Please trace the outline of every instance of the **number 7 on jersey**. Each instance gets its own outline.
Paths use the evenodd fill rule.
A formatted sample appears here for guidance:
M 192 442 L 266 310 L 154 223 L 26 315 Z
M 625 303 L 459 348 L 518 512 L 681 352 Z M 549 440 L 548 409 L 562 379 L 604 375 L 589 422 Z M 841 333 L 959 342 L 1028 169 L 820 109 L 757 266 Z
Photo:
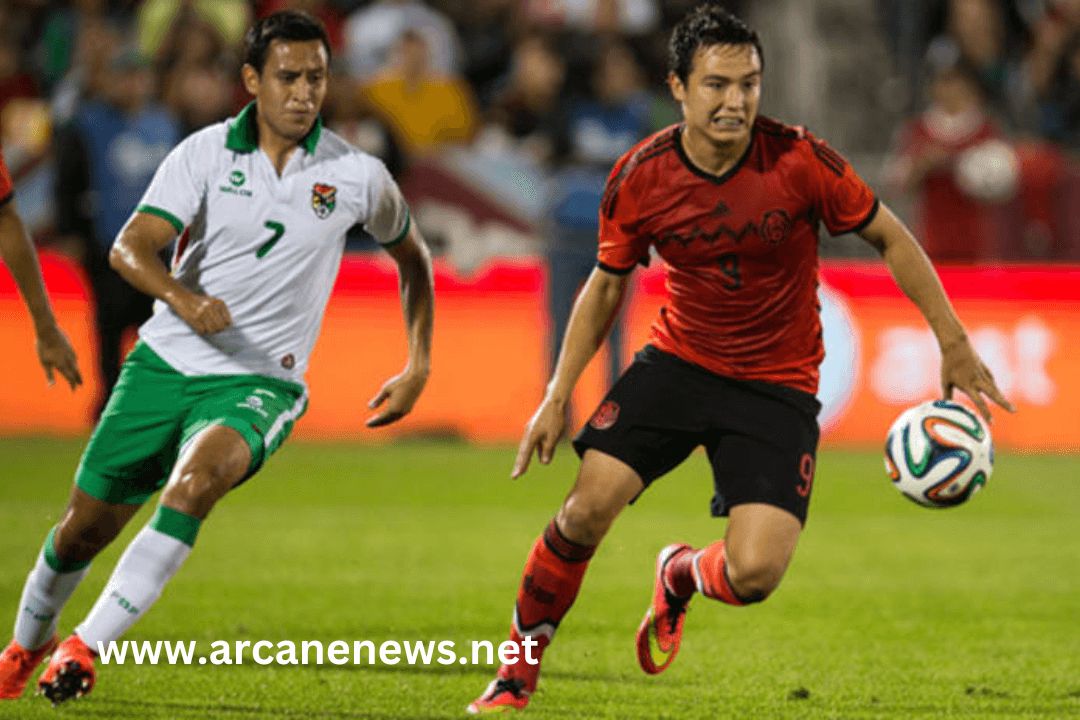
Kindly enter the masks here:
M 285 228 L 283 224 L 273 221 L 268 221 L 263 225 L 274 232 L 273 236 L 265 243 L 258 248 L 256 252 L 256 257 L 260 259 L 264 257 L 270 251 L 283 235 Z

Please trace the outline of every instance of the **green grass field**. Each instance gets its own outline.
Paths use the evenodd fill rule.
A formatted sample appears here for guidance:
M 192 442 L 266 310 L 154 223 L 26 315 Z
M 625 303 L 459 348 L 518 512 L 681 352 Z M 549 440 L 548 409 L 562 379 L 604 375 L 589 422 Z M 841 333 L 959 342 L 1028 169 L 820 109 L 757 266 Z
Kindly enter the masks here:
M 622 517 L 596 555 L 575 607 L 561 627 L 528 714 L 536 718 L 682 719 L 689 718 L 1057 718 L 1080 716 L 1080 490 L 1077 458 L 1002 454 L 988 488 L 965 507 L 940 512 L 915 507 L 890 488 L 878 453 L 822 452 L 808 526 L 784 583 L 767 603 L 740 610 L 698 599 L 691 605 L 681 656 L 664 675 L 648 678 L 637 669 L 632 638 L 650 596 L 654 553 L 672 539 L 702 544 L 722 536 L 723 522 L 707 517 L 712 484 L 701 453 L 656 486 Z M 127 636 L 133 640 L 199 640 L 199 654 L 209 656 L 211 641 L 388 640 L 452 640 L 459 649 L 473 640 L 504 640 L 525 554 L 568 488 L 577 463 L 565 445 L 551 467 L 535 466 L 516 484 L 507 478 L 514 450 L 431 443 L 372 447 L 288 444 L 258 477 L 226 499 L 204 526 L 193 554 L 157 604 Z M 102 667 L 93 694 L 55 710 L 33 695 L 0 705 L 1 718 L 457 718 L 492 677 L 494 666 L 388 665 L 259 666 L 248 655 L 243 665 L 127 665 Z M 82 444 L 74 441 L 3 440 L 0 447 L 0 625 L 6 642 L 26 572 L 66 500 Z M 126 542 L 150 515 L 149 505 L 96 563 L 61 619 L 61 633 L 69 633 L 90 607 Z

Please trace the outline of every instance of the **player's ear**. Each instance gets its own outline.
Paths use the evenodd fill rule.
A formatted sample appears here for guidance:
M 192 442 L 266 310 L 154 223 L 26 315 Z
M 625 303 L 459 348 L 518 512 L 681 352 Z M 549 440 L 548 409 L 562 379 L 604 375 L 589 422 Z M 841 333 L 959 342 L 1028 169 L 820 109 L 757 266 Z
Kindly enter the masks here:
M 685 101 L 685 85 L 675 72 L 670 72 L 667 79 L 670 90 L 675 100 L 681 104 Z
M 252 65 L 245 63 L 241 69 L 241 76 L 244 86 L 248 93 L 254 96 L 258 94 L 260 82 L 260 76 L 258 71 Z

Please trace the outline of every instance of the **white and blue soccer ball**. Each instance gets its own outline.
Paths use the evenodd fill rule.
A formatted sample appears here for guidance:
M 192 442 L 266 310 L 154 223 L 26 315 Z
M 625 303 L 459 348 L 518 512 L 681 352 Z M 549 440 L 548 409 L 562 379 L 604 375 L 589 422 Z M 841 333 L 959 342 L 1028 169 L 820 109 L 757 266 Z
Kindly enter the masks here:
M 898 417 L 889 430 L 885 448 L 885 467 L 896 488 L 912 501 L 927 507 L 950 507 L 964 503 L 988 481 L 993 467 L 993 446 L 989 428 L 977 413 L 952 400 L 933 400 L 908 409 Z

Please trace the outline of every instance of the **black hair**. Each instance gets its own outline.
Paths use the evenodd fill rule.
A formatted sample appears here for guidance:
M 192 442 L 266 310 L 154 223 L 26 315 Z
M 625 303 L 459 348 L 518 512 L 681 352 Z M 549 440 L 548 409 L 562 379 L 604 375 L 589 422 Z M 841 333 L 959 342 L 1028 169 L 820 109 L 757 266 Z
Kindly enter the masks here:
M 276 39 L 286 41 L 303 41 L 320 40 L 325 47 L 328 61 L 331 57 L 330 41 L 324 26 L 319 20 L 304 12 L 292 10 L 283 10 L 259 19 L 247 32 L 244 43 L 245 48 L 244 63 L 250 65 L 261 75 L 271 42 Z
M 690 73 L 694 56 L 698 49 L 718 45 L 751 45 L 756 49 L 759 59 L 763 63 L 764 57 L 761 41 L 756 31 L 747 24 L 721 6 L 703 3 L 685 16 L 673 29 L 669 44 L 669 70 L 685 84 Z

